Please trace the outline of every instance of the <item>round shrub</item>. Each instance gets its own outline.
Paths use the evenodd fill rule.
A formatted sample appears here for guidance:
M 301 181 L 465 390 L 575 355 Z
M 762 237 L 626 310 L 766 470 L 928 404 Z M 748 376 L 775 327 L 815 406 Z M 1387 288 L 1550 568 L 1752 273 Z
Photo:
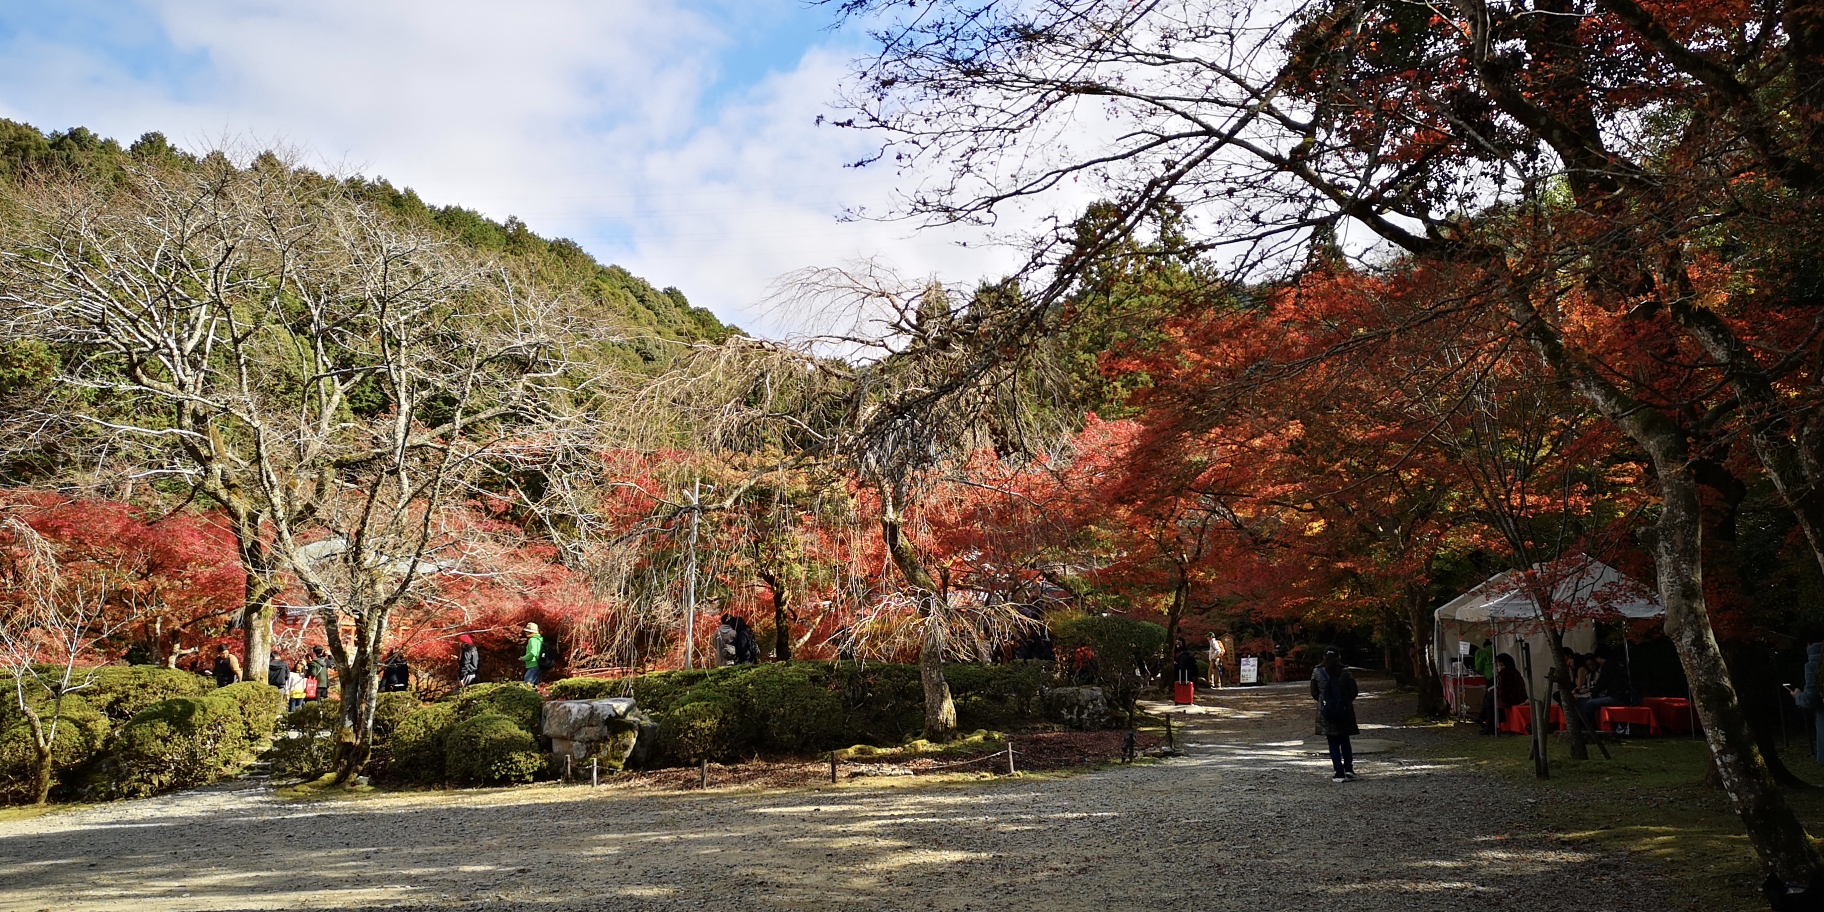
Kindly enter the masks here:
M 1134 670 L 1136 659 L 1150 660 L 1163 652 L 1166 642 L 1165 629 L 1159 625 L 1116 616 L 1093 616 L 1077 615 L 1052 620 L 1051 625 L 1054 641 L 1060 656 L 1081 646 L 1088 646 L 1095 654 L 1097 683 L 1103 687 L 1110 704 L 1126 712 L 1131 719 L 1138 694 L 1145 683 Z
M 392 778 L 425 782 L 441 781 L 445 770 L 444 734 L 458 721 L 456 704 L 441 702 L 421 706 L 409 713 L 393 729 L 389 742 L 388 775 Z
M 378 695 L 373 721 L 374 731 L 377 743 L 389 737 L 411 713 L 425 705 L 413 692 L 387 692 Z
M 268 756 L 274 775 L 309 779 L 329 771 L 333 765 L 336 752 L 335 733 L 340 721 L 341 709 L 339 700 L 311 701 L 281 718 Z
M 201 696 L 215 689 L 212 680 L 192 673 L 155 666 L 109 666 L 87 670 L 91 682 L 82 691 L 85 700 L 117 724 L 124 724 L 147 707 L 171 698 Z M 78 672 L 77 683 L 82 680 L 85 672 Z
M 52 747 L 52 788 L 57 789 L 67 774 L 91 760 L 104 744 L 111 727 L 105 717 L 79 697 L 72 695 L 64 698 L 60 707 Z M 0 730 L 0 802 L 30 801 L 33 796 L 37 771 L 37 757 L 30 725 L 15 706 L 10 717 L 13 721 Z M 49 725 L 51 708 L 48 702 L 40 708 L 42 724 Z
M 98 798 L 140 797 L 206 784 L 242 762 L 252 744 L 240 705 L 234 698 L 210 695 L 205 697 L 176 697 L 153 704 L 135 715 L 112 739 L 91 783 Z
M 527 733 L 538 734 L 540 727 L 543 699 L 535 687 L 517 683 L 477 684 L 458 691 L 454 696 L 458 717 L 466 719 L 485 714 L 497 714 L 506 716 Z
M 735 758 L 741 745 L 737 740 L 740 727 L 740 706 L 725 694 L 711 692 L 692 697 L 692 702 L 675 704 L 660 717 L 658 734 L 661 753 L 680 761 L 694 763 L 704 760 L 722 761 Z
M 274 723 L 286 703 L 279 689 L 263 682 L 253 681 L 243 681 L 215 691 L 213 695 L 233 700 L 239 707 L 250 738 L 257 741 L 273 734 Z
M 479 784 L 521 783 L 532 781 L 544 766 L 544 759 L 533 736 L 509 717 L 498 713 L 483 713 L 458 723 L 445 734 L 446 776 L 453 782 Z

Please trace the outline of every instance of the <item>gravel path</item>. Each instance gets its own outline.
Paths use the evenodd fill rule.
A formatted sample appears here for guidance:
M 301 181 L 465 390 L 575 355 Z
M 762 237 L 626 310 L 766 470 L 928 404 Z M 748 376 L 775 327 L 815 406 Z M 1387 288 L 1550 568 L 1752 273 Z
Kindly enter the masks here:
M 1535 910 L 1663 910 L 1682 906 L 1653 870 L 1565 846 L 1526 828 L 1526 799 L 1518 787 L 1418 759 L 1405 746 L 1434 734 L 1394 728 L 1410 698 L 1383 696 L 1386 682 L 1364 676 L 1364 737 L 1396 742 L 1357 759 L 1360 782 L 1331 783 L 1320 739 L 1308 744 L 1312 711 L 1303 683 L 1221 691 L 1184 714 L 1179 739 L 1187 754 L 1171 761 L 1065 777 L 985 780 L 871 780 L 818 790 L 667 792 L 551 785 L 510 790 L 391 794 L 349 801 L 287 802 L 256 786 L 223 787 L 0 824 L 0 911 L 297 909 L 407 907 L 447 910 L 850 910 L 854 909 L 1279 910 L 1337 907 L 1362 912 L 1511 908 Z

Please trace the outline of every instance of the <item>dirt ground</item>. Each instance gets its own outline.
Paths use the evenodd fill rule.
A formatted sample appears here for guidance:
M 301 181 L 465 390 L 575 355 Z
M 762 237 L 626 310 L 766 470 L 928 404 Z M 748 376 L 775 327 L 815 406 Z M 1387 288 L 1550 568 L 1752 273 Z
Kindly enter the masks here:
M 1662 910 L 1688 908 L 1652 868 L 1570 847 L 1527 827 L 1526 799 L 1517 786 L 1423 759 L 1411 748 L 1439 731 L 1397 728 L 1411 697 L 1387 695 L 1387 681 L 1364 675 L 1358 782 L 1332 783 L 1321 739 L 1311 740 L 1311 703 L 1303 683 L 1219 691 L 1176 715 L 1181 757 L 1072 775 L 867 777 L 787 789 L 727 785 L 680 791 L 677 784 L 545 785 L 506 790 L 392 793 L 342 800 L 285 800 L 264 786 L 240 784 L 0 823 L 0 910 L 201 910 L 401 907 L 446 910 L 849 910 L 853 909 L 1256 910 L 1348 908 L 1357 912 L 1508 908 L 1538 910 Z

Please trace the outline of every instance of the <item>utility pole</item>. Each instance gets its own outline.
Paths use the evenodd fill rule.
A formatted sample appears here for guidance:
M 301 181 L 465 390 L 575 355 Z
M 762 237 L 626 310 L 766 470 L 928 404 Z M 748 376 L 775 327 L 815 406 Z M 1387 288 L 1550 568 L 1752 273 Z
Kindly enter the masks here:
M 691 669 L 693 665 L 695 614 L 695 600 L 697 581 L 697 545 L 699 516 L 700 480 L 693 480 L 693 485 L 685 587 L 683 597 L 686 615 L 684 669 Z

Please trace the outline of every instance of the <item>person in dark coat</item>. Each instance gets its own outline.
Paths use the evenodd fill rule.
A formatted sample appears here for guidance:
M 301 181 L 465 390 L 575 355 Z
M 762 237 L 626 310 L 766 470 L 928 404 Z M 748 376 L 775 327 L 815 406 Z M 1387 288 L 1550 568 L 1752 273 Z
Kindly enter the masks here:
M 383 668 L 379 688 L 381 692 L 400 692 L 408 690 L 410 686 L 410 672 L 409 667 L 401 652 L 396 649 L 388 655 Z
M 277 650 L 273 650 L 270 655 L 267 678 L 269 685 L 279 688 L 283 691 L 287 691 L 289 687 L 289 679 L 291 671 L 290 665 L 282 658 Z
M 480 659 L 478 650 L 471 636 L 465 633 L 459 636 L 460 647 L 458 672 L 457 679 L 458 687 L 466 687 L 475 683 L 478 677 Z
M 1179 638 L 1177 645 L 1177 650 L 1174 662 L 1174 683 L 1180 683 L 1194 682 L 1198 675 L 1198 670 L 1196 657 L 1185 639 Z
M 759 651 L 756 638 L 751 627 L 744 618 L 738 616 L 731 618 L 735 631 L 734 645 L 737 664 L 759 664 Z
M 1803 687 L 1787 686 L 1799 708 L 1810 713 L 1814 721 L 1815 746 L 1815 761 L 1824 765 L 1824 695 L 1819 680 L 1820 666 L 1824 664 L 1824 642 L 1809 644 L 1807 651 L 1807 662 L 1804 668 Z
M 1341 660 L 1340 652 L 1332 648 L 1325 651 L 1323 662 L 1314 670 L 1310 685 L 1312 697 L 1318 704 L 1317 731 L 1326 736 L 1333 767 L 1333 781 L 1342 782 L 1356 779 L 1350 738 L 1360 732 L 1353 704 L 1359 693 L 1357 681 Z
M 329 699 L 331 677 L 333 663 L 324 646 L 314 646 L 307 664 L 307 675 L 316 680 L 316 696 L 306 698 L 310 700 Z

